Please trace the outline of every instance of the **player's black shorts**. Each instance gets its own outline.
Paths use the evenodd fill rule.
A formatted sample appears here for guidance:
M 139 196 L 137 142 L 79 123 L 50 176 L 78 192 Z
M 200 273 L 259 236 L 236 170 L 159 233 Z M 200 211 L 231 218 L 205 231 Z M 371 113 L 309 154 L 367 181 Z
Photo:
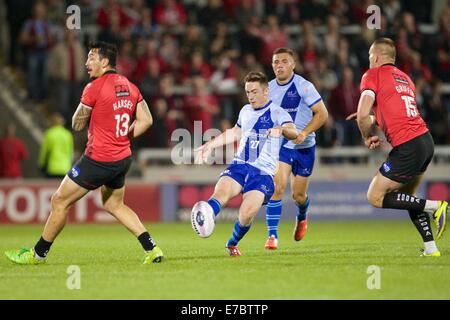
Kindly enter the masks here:
M 388 156 L 387 160 L 383 163 L 379 170 L 382 175 L 394 181 L 402 183 L 407 183 L 419 175 L 426 171 L 427 168 L 432 159 L 434 152 L 434 142 L 430 133 L 427 132 L 392 149 Z
M 69 172 L 68 175 L 73 181 L 82 187 L 89 190 L 93 190 L 103 185 L 112 189 L 119 189 L 123 187 L 125 182 L 125 176 L 129 169 L 133 158 L 131 156 L 115 162 L 98 162 L 84 155 L 83 155 L 72 168 Z

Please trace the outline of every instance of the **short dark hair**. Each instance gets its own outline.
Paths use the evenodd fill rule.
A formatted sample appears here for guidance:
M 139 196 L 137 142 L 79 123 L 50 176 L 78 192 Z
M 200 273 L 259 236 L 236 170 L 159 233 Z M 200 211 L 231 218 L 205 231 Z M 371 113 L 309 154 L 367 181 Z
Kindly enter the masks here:
M 98 53 L 101 59 L 105 58 L 109 60 L 109 65 L 114 68 L 116 67 L 116 61 L 118 53 L 118 49 L 116 45 L 116 44 L 104 42 L 102 41 L 96 41 L 89 44 L 89 50 L 96 49 L 98 49 Z
M 293 50 L 285 47 L 280 47 L 282 48 L 277 48 L 273 53 L 273 55 L 278 54 L 286 53 L 290 55 L 293 59 L 295 55 Z
M 396 56 L 396 48 L 395 43 L 392 39 L 383 37 L 385 38 L 380 38 L 376 39 L 373 43 L 374 46 L 382 46 L 381 50 L 380 52 L 384 55 L 385 55 L 394 60 L 395 60 Z
M 267 76 L 263 73 L 261 72 L 251 71 L 245 76 L 244 81 L 245 83 L 250 82 L 259 82 L 261 85 L 268 86 L 268 80 Z

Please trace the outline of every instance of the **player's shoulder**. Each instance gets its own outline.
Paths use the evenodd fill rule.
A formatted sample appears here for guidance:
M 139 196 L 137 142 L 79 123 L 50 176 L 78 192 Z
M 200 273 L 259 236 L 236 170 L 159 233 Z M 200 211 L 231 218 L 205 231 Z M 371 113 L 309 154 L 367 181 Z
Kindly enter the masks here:
M 380 71 L 379 68 L 381 67 L 378 67 L 374 68 L 370 68 L 363 74 L 361 79 L 367 78 L 368 77 L 372 77 L 376 76 L 379 71 Z

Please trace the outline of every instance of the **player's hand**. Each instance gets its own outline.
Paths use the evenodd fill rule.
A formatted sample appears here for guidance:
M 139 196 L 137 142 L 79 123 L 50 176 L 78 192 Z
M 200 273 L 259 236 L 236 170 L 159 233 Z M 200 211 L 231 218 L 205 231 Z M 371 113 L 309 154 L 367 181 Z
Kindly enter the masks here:
M 195 158 L 194 161 L 195 164 L 202 164 L 206 163 L 208 158 L 210 155 L 212 150 L 208 147 L 208 143 L 207 143 L 196 149 L 194 149 Z
M 292 141 L 296 144 L 300 144 L 306 139 L 306 135 L 302 132 L 304 131 L 300 131 L 297 136 L 297 138 Z
M 349 121 L 354 120 L 358 119 L 357 118 L 357 112 L 356 112 L 354 113 L 353 113 L 347 116 L 345 120 Z
M 365 145 L 371 150 L 373 150 L 379 147 L 381 143 L 379 136 L 372 136 L 366 139 L 365 140 Z
M 281 137 L 282 133 L 283 133 L 283 129 L 281 128 L 269 128 L 267 132 L 267 135 L 274 138 L 278 138 Z

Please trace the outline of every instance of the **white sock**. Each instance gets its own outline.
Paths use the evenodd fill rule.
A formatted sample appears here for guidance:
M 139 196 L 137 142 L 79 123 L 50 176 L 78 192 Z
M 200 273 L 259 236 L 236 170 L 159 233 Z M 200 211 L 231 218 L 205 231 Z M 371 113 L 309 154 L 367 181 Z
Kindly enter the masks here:
M 37 260 L 41 260 L 45 258 L 40 256 L 35 252 L 34 251 L 34 256 Z
M 424 209 L 425 212 L 431 215 L 437 210 L 439 206 L 439 202 L 435 200 L 426 200 L 426 201 Z
M 427 241 L 429 242 L 424 242 L 425 252 L 426 254 L 430 254 L 435 252 L 439 250 L 438 249 L 436 245 L 435 241 Z

